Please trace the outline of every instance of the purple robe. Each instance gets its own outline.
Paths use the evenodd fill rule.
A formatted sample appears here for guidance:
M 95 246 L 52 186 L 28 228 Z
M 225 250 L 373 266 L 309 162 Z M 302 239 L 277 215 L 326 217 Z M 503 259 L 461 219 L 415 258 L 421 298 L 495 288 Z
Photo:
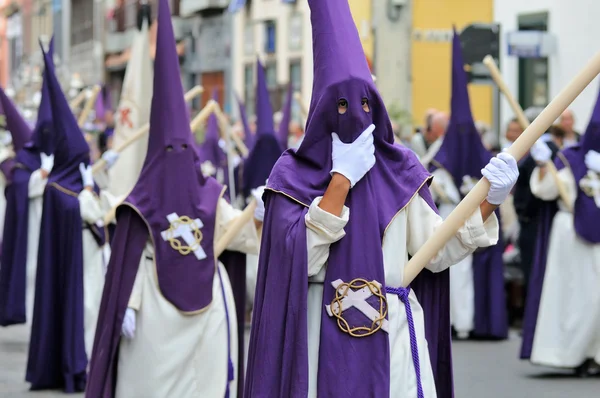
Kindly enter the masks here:
M 442 144 L 431 164 L 430 171 L 440 168 L 446 170 L 451 176 L 458 191 L 463 183 L 463 177 L 468 176 L 478 179 L 482 178 L 481 171 L 490 161 L 492 154 L 486 150 L 476 129 L 471 112 L 466 77 L 460 39 L 455 30 L 453 39 L 452 54 L 452 88 L 450 121 Z M 474 336 L 481 338 L 503 339 L 508 336 L 508 319 L 504 286 L 504 266 L 502 258 L 504 246 L 501 238 L 496 246 L 478 250 L 473 256 L 472 263 L 475 293 L 474 297 L 475 303 Z
M 349 192 L 345 203 L 349 208 L 361 210 L 352 212 L 342 239 L 331 245 L 323 288 L 323 303 L 331 302 L 335 292 L 330 283 L 338 278 L 348 282 L 356 278 L 378 281 L 386 288 L 384 275 L 382 245 L 385 229 L 418 192 L 432 206 L 427 183 L 430 177 L 410 150 L 395 146 L 391 124 L 382 100 L 374 85 L 347 2 L 343 0 L 309 0 L 313 33 L 314 77 L 313 92 L 304 141 L 297 151 L 286 150 L 273 168 L 264 197 L 266 209 L 257 282 L 245 393 L 246 397 L 304 397 L 308 394 L 307 247 L 305 217 L 312 201 L 325 192 L 330 181 L 332 140 L 331 134 L 336 131 L 344 143 L 352 142 L 371 124 L 375 124 L 374 143 L 377 160 L 374 166 Z M 393 396 L 390 386 L 390 357 L 388 335 L 380 331 L 364 338 L 357 339 L 344 334 L 322 306 L 317 387 L 319 397 L 348 396 Z M 351 308 L 344 311 L 344 316 L 352 325 L 364 324 L 364 316 Z M 446 338 L 433 343 L 438 352 L 444 352 L 448 361 L 451 355 L 440 345 L 449 343 L 449 325 L 439 331 Z M 428 304 L 439 304 L 425 286 L 420 286 L 420 294 Z M 343 115 L 338 114 L 339 99 L 346 99 L 349 106 Z M 439 373 L 444 369 L 436 363 L 439 380 L 451 381 L 451 375 Z M 431 275 L 431 280 L 422 279 L 423 284 L 436 282 L 445 275 Z M 423 307 L 427 318 L 436 321 L 431 308 Z M 364 111 L 361 103 L 366 97 L 370 112 Z M 452 385 L 436 387 L 451 394 Z M 437 333 L 430 331 L 428 335 L 435 338 Z M 437 319 L 443 323 L 443 315 Z
M 157 42 L 153 96 L 151 109 L 148 151 L 139 179 L 127 199 L 117 210 L 117 225 L 101 303 L 90 369 L 89 383 L 85 396 L 93 398 L 106 398 L 114 396 L 117 383 L 117 369 L 122 323 L 145 245 L 150 237 L 154 247 L 154 259 L 159 288 L 164 298 L 183 313 L 200 311 L 212 303 L 213 280 L 216 276 L 217 266 L 214 256 L 214 235 L 217 207 L 223 188 L 212 178 L 205 178 L 198 167 L 198 154 L 194 148 L 181 84 L 166 80 L 163 76 L 178 76 L 179 67 L 169 9 L 166 0 L 161 0 L 159 4 Z M 198 218 L 202 221 L 202 246 L 206 256 L 200 260 L 193 252 L 185 254 L 173 249 L 160 234 L 174 224 L 166 218 L 173 213 L 178 217 L 188 216 L 191 220 Z
M 26 377 L 33 390 L 62 388 L 66 392 L 82 391 L 85 387 L 87 360 L 84 341 L 82 220 L 80 213 L 78 194 L 83 188 L 79 167 L 80 163 L 89 164 L 89 148 L 68 105 L 54 72 L 54 68 L 48 54 L 44 54 L 45 69 L 44 78 L 47 83 L 52 119 L 51 132 L 56 142 L 54 167 L 49 176 L 45 192 L 40 234 L 34 310 Z

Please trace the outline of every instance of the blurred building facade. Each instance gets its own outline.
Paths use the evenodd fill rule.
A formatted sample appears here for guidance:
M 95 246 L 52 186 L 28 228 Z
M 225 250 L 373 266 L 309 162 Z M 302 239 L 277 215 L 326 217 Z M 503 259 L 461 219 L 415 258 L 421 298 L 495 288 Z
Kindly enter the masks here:
M 512 92 L 524 108 L 531 106 L 544 106 L 563 89 L 598 50 L 598 40 L 600 29 L 596 16 L 600 13 L 600 2 L 593 0 L 580 0 L 573 2 L 558 0 L 533 0 L 527 1 L 504 0 L 494 2 L 494 17 L 502 25 L 502 39 L 500 65 L 503 77 Z M 572 104 L 577 130 L 584 131 L 587 125 L 598 93 L 598 80 L 596 79 Z M 503 127 L 514 116 L 507 102 L 501 101 L 501 118 Z
M 253 0 L 233 15 L 233 63 L 232 84 L 233 90 L 230 94 L 230 98 L 233 102 L 235 92 L 244 100 L 248 113 L 253 115 L 255 106 L 256 60 L 258 55 L 265 67 L 267 83 L 274 112 L 281 109 L 289 82 L 294 90 L 300 92 L 303 102 L 308 106 L 311 94 L 313 73 L 312 64 L 312 33 L 310 27 L 310 13 L 307 1 Z M 298 103 L 294 108 L 294 118 L 300 118 Z

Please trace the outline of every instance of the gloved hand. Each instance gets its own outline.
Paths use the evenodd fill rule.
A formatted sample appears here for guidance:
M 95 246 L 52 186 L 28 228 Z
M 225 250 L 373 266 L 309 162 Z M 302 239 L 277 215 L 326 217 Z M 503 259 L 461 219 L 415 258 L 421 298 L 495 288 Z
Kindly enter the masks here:
M 491 159 L 490 163 L 481 171 L 483 176 L 490 182 L 490 189 L 487 198 L 488 202 L 493 205 L 500 205 L 508 196 L 519 176 L 519 172 L 516 160 L 513 156 L 505 152 L 504 152 Z
M 551 160 L 552 154 L 551 150 L 546 143 L 542 139 L 538 139 L 531 148 L 530 153 L 533 158 L 536 162 L 545 163 Z
M 86 167 L 84 163 L 81 163 L 79 167 L 80 172 L 82 177 L 84 187 L 94 187 L 94 182 L 91 164 Z
M 264 219 L 265 210 L 265 206 L 262 198 L 265 188 L 265 186 L 261 186 L 251 191 L 252 196 L 253 196 L 257 203 L 257 204 L 256 208 L 254 212 L 254 218 L 262 223 Z
M 592 150 L 589 150 L 586 154 L 584 159 L 586 166 L 588 169 L 597 173 L 600 173 L 600 153 L 596 151 Z
M 460 188 L 460 193 L 464 196 L 466 196 L 472 189 L 475 185 L 473 182 L 472 178 L 469 176 L 463 176 L 462 183 L 463 181 L 463 183 Z
M 122 335 L 126 338 L 133 339 L 135 335 L 136 325 L 136 314 L 135 310 L 131 308 L 127 308 L 124 318 L 122 326 Z
M 347 145 L 341 141 L 336 133 L 332 133 L 332 160 L 333 166 L 330 174 L 338 173 L 346 177 L 350 182 L 351 188 L 366 175 L 366 174 L 374 165 L 376 160 L 374 154 L 375 150 L 373 132 L 376 126 L 372 124 L 353 142 Z
M 0 135 L 0 144 L 4 146 L 7 146 L 11 144 L 12 142 L 12 136 L 10 133 L 6 132 L 4 134 Z
M 102 154 L 102 158 L 106 163 L 106 167 L 107 169 L 112 167 L 118 159 L 119 157 L 119 153 L 111 149 L 109 149 Z
M 54 165 L 54 155 L 48 155 L 44 153 L 40 153 L 41 162 L 41 166 L 40 168 L 49 174 L 51 171 Z
M 242 162 L 242 158 L 240 156 L 236 155 L 234 157 L 233 155 L 232 162 L 233 168 L 235 168 Z

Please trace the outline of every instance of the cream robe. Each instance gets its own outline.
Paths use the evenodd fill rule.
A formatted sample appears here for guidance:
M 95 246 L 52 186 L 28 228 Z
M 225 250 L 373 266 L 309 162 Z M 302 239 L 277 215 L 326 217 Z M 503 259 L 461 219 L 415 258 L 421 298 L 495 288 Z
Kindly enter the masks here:
M 28 211 L 28 227 L 26 271 L 27 278 L 26 285 L 26 315 L 28 320 L 33 320 L 33 312 L 35 292 L 35 281 L 37 269 L 39 242 L 39 237 L 43 207 L 43 196 L 47 181 L 47 179 L 43 179 L 41 175 L 41 170 L 36 170 L 31 174 L 28 185 L 28 196 L 29 200 Z
M 472 260 L 472 255 L 470 254 L 450 268 L 450 303 L 451 321 L 452 325 L 459 335 L 468 334 L 474 329 L 475 309 L 474 281 L 473 277 Z M 445 169 L 436 169 L 433 173 L 434 178 L 433 183 L 437 185 L 446 195 L 445 199 L 440 198 L 436 193 L 436 190 L 432 190 L 434 197 L 440 204 L 439 208 L 440 216 L 444 219 L 451 213 L 460 201 L 460 195 L 452 177 Z
M 236 312 L 234 299 L 227 273 L 222 264 L 218 264 L 221 280 L 217 272 L 213 282 L 213 303 L 203 312 L 196 315 L 183 315 L 168 301 L 163 297 L 159 289 L 153 257 L 153 246 L 148 243 L 141 258 L 129 304 L 137 313 L 134 339 L 121 338 L 119 357 L 116 398 L 127 398 L 173 397 L 182 398 L 223 398 L 227 383 L 228 355 L 226 310 L 224 305 L 221 281 L 225 292 L 229 324 L 230 357 L 233 362 L 235 377 L 229 384 L 230 397 L 237 396 L 237 362 L 238 354 Z M 228 250 L 257 254 L 258 249 L 256 229 L 253 220 L 244 227 L 229 246 Z M 215 244 L 225 231 L 228 223 L 241 213 L 221 198 L 218 205 Z
M 345 206 L 341 217 L 337 217 L 318 208 L 321 196 L 313 201 L 306 216 L 309 278 L 308 303 L 309 398 L 317 397 L 317 381 L 320 326 L 323 301 L 323 284 L 330 245 L 344 237 L 344 228 L 349 219 L 350 210 Z M 382 246 L 386 286 L 397 287 L 402 284 L 404 267 L 408 261 L 409 254 L 414 254 L 425 242 L 442 220 L 418 194 L 391 222 L 385 234 Z M 397 296 L 387 294 L 388 307 L 390 354 L 390 389 L 396 397 L 417 397 L 417 391 L 415 371 L 411 353 L 408 326 L 404 305 Z M 477 211 L 431 262 L 427 268 L 434 272 L 440 272 L 461 260 L 478 248 L 495 244 L 498 239 L 498 221 L 493 214 L 486 223 L 482 222 L 481 213 Z M 409 296 L 418 344 L 422 384 L 425 397 L 431 398 L 437 396 L 425 336 L 423 310 L 412 290 Z
M 107 241 L 104 246 L 100 247 L 89 229 L 83 228 L 83 234 L 84 308 L 84 326 L 86 353 L 91 356 L 104 283 L 105 268 L 110 258 L 110 248 Z M 79 195 L 80 209 L 82 220 L 92 225 L 96 228 L 103 228 L 103 217 L 112 207 L 118 203 L 118 199 L 114 197 L 105 191 L 101 191 L 99 198 L 95 193 L 84 189 Z
M 600 364 L 600 245 L 593 245 L 585 242 L 575 233 L 573 217 L 563 202 L 559 199 L 559 210 L 553 220 L 548 249 L 546 268 L 531 357 L 531 362 L 542 365 L 558 367 L 576 368 L 589 358 L 593 358 Z M 543 200 L 556 200 L 559 196 L 558 190 L 551 174 L 547 172 L 543 179 L 539 180 L 539 169 L 535 169 L 530 180 L 530 186 L 533 194 Z M 576 184 L 571 170 L 565 167 L 558 174 L 568 192 L 572 204 L 576 196 Z

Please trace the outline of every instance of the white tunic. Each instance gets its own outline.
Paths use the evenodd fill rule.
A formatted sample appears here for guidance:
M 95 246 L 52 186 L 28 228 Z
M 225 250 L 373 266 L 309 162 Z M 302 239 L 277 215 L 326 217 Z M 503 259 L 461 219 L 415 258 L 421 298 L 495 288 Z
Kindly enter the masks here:
M 121 338 L 118 365 L 116 398 L 176 397 L 181 398 L 224 398 L 228 377 L 227 328 L 226 313 L 219 274 L 215 274 L 213 285 L 213 303 L 203 312 L 196 315 L 183 315 L 168 301 L 163 297 L 159 289 L 153 258 L 153 246 L 148 243 L 142 256 L 129 304 L 137 312 L 135 336 L 132 340 Z M 230 357 L 234 365 L 235 379 L 229 383 L 230 397 L 237 396 L 237 360 L 238 356 L 236 310 L 230 283 L 225 268 L 219 263 L 219 270 L 225 292 L 229 322 Z M 240 232 L 229 246 L 229 250 L 256 254 L 258 250 L 256 230 L 252 221 Z M 241 213 L 221 198 L 218 205 L 215 244 L 225 231 L 229 222 Z
M 585 242 L 575 233 L 573 217 L 563 202 L 559 199 L 559 210 L 554 218 L 550 235 L 545 273 L 531 357 L 533 363 L 548 366 L 574 368 L 580 365 L 588 358 L 593 358 L 600 364 L 600 245 L 593 245 Z M 558 190 L 551 174 L 547 172 L 543 179 L 539 180 L 539 169 L 535 169 L 531 177 L 530 184 L 533 194 L 543 200 L 556 200 L 559 196 Z M 576 196 L 576 185 L 571 169 L 563 168 L 558 174 L 568 192 L 572 204 Z
M 450 268 L 450 303 L 451 321 L 452 325 L 459 335 L 467 334 L 474 329 L 475 311 L 475 294 L 472 263 L 473 256 L 470 254 Z M 460 195 L 452 177 L 445 169 L 436 169 L 433 173 L 434 178 L 432 184 L 437 184 L 437 189 L 431 189 L 434 197 L 440 204 L 439 208 L 440 216 L 444 219 L 451 213 L 460 201 Z M 436 194 L 438 188 L 444 193 L 443 198 Z
M 26 293 L 26 313 L 28 321 L 33 319 L 33 312 L 35 292 L 35 281 L 37 269 L 39 242 L 39 237 L 43 207 L 43 196 L 47 181 L 47 179 L 43 179 L 41 175 L 41 170 L 36 170 L 31 174 L 28 185 L 28 195 L 29 199 L 28 212 L 28 226 L 26 271 L 27 278 Z
M 344 238 L 344 228 L 349 219 L 350 210 L 345 206 L 341 217 L 337 217 L 318 208 L 321 196 L 312 203 L 306 216 L 309 282 L 320 282 L 322 283 L 309 283 L 308 302 L 309 386 L 309 398 L 317 397 L 317 384 L 319 341 L 322 307 L 323 284 L 330 245 Z M 382 248 L 385 272 L 385 282 L 387 286 L 396 287 L 401 286 L 404 268 L 408 261 L 408 256 L 414 254 L 422 246 L 442 220 L 418 194 L 391 222 L 385 234 Z M 387 294 L 388 308 L 390 352 L 390 391 L 394 392 L 394 397 L 417 397 L 417 391 L 415 371 L 410 348 L 408 324 L 404 305 L 397 296 Z M 496 244 L 498 239 L 498 222 L 493 214 L 484 224 L 478 210 L 431 262 L 427 268 L 434 272 L 440 272 L 461 260 L 477 248 Z M 422 384 L 425 397 L 435 397 L 436 393 L 425 335 L 423 310 L 412 290 L 409 296 L 418 344 Z
M 95 239 L 93 233 L 87 228 L 83 228 L 83 245 L 84 305 L 84 326 L 86 353 L 90 356 L 92 351 L 96 326 L 103 290 L 105 269 L 110 256 L 110 249 L 107 241 L 101 248 Z M 101 191 L 100 198 L 93 192 L 83 189 L 79 195 L 80 209 L 82 220 L 92 225 L 96 228 L 102 229 L 104 216 L 118 201 L 105 191 Z M 108 238 L 106 231 L 104 235 Z

